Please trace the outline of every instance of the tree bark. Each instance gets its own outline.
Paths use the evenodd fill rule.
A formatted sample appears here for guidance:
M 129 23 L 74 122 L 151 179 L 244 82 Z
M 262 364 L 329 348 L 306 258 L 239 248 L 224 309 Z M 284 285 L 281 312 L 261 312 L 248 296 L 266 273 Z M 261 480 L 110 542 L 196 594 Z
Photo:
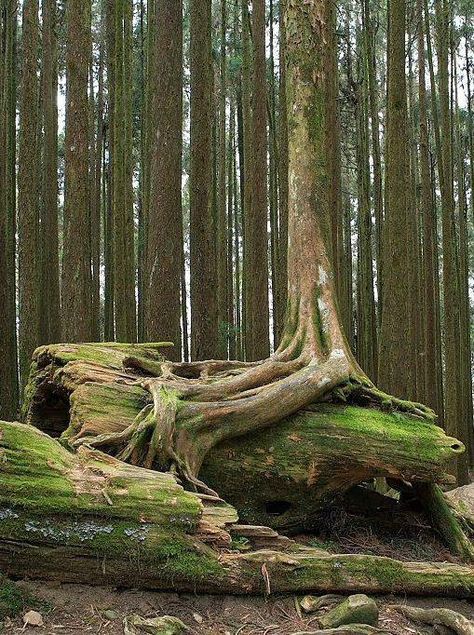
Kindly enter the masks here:
M 113 249 L 114 259 L 114 309 L 116 338 L 120 341 L 134 342 L 137 337 L 136 324 L 135 277 L 134 238 L 133 181 L 133 148 L 132 135 L 131 70 L 132 24 L 132 0 L 120 0 L 115 4 L 114 89 L 114 114 L 113 118 L 114 128 L 114 142 L 112 158 L 114 175 L 113 184 L 113 227 L 114 245 Z
M 217 320 L 215 228 L 211 204 L 212 172 L 212 115 L 211 102 L 213 86 L 211 28 L 211 0 L 192 0 L 190 6 L 190 49 L 191 117 L 190 191 L 190 254 L 191 308 L 191 359 L 215 358 L 218 335 Z
M 253 57 L 252 72 L 252 93 L 251 118 L 252 152 L 246 164 L 246 177 L 251 188 L 250 204 L 245 211 L 245 242 L 244 263 L 246 304 L 245 343 L 247 360 L 252 361 L 265 358 L 270 354 L 269 337 L 268 260 L 267 211 L 267 153 L 268 147 L 267 124 L 267 90 L 265 44 L 265 0 L 254 0 L 251 19 L 251 36 Z
M 66 64 L 66 80 L 67 84 L 65 146 L 65 189 L 62 274 L 62 338 L 68 341 L 87 341 L 91 339 L 91 288 L 90 237 L 89 231 L 90 215 L 89 172 L 89 111 L 88 88 L 89 58 L 89 42 L 91 34 L 91 7 L 90 0 L 69 0 L 66 9 L 67 31 Z
M 19 322 L 19 353 L 20 381 L 23 386 L 27 380 L 31 355 L 39 344 L 40 328 L 40 287 L 41 259 L 39 246 L 40 236 L 39 180 L 40 158 L 38 133 L 39 105 L 38 59 L 39 51 L 39 31 L 38 0 L 27 0 L 23 4 L 22 37 L 23 49 L 23 59 L 20 92 L 19 150 L 18 165 L 18 252 Z
M 384 389 L 398 396 L 412 394 L 413 384 L 415 376 L 414 358 L 410 335 L 410 309 L 411 291 L 409 286 L 411 262 L 408 247 L 411 238 L 408 234 L 408 223 L 407 192 L 409 184 L 408 177 L 407 136 L 407 96 L 405 74 L 405 58 L 406 4 L 405 0 L 394 0 L 389 4 L 388 51 L 388 90 L 386 146 L 386 215 L 384 225 L 384 256 L 387 266 L 382 265 L 383 280 L 382 285 L 383 290 L 381 324 L 379 344 L 379 382 Z
M 43 140 L 43 177 L 42 181 L 41 238 L 41 276 L 42 284 L 40 317 L 41 321 L 41 342 L 53 343 L 59 341 L 60 329 L 59 247 L 58 242 L 58 116 L 57 93 L 58 82 L 57 20 L 56 0 L 42 0 L 42 98 L 44 139 Z
M 182 86 L 183 62 L 182 35 L 182 5 L 174 0 L 156 3 L 155 11 L 156 29 L 149 66 L 149 82 L 152 87 L 150 113 L 150 158 L 147 249 L 146 334 L 149 340 L 160 338 L 175 342 L 175 347 L 171 357 L 181 359 L 182 336 L 181 326 L 181 245 L 183 238 L 181 189 L 182 167 Z
M 1 47 L 4 63 L 0 64 L 0 142 L 3 149 L 0 153 L 0 301 L 2 308 L 0 315 L 0 344 L 2 352 L 0 367 L 2 379 L 0 383 L 0 410 L 3 417 L 15 418 L 18 406 L 17 342 L 16 333 L 16 293 L 15 270 L 16 200 L 16 49 L 17 25 L 17 4 L 15 0 L 10 0 L 3 3 L 1 13 Z

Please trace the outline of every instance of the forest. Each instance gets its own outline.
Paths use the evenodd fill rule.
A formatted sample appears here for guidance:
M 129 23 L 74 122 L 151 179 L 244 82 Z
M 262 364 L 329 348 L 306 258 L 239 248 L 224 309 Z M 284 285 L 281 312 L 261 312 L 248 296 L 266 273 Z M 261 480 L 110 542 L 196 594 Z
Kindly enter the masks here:
M 0 621 L 16 629 L 9 603 L 26 606 L 15 581 L 27 578 L 56 582 L 168 591 L 255 595 L 325 593 L 294 600 L 294 623 L 278 623 L 276 633 L 407 633 L 413 624 L 444 625 L 445 632 L 474 634 L 474 609 L 452 605 L 419 608 L 381 604 L 382 620 L 366 618 L 377 605 L 365 593 L 467 598 L 474 597 L 474 420 L 473 395 L 474 275 L 474 4 L 467 0 L 0 0 Z M 114 630 L 114 617 L 94 633 L 180 633 L 185 625 L 124 616 L 124 630 Z M 268 625 L 244 626 L 234 631 L 247 635 L 269 633 Z M 195 620 L 193 633 L 225 633 Z M 348 631 L 347 611 L 361 619 Z

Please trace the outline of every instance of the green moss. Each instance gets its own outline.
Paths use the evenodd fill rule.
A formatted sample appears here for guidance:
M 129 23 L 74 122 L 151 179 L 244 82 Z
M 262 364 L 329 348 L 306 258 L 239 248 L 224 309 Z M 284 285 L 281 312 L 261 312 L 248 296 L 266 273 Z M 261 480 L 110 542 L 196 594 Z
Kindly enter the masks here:
M 27 603 L 27 599 L 22 591 L 12 582 L 0 575 L 0 622 L 4 620 L 7 617 L 14 617 L 20 613 L 25 607 Z
M 140 472 L 134 467 L 85 457 L 81 459 L 69 453 L 54 440 L 32 427 L 21 424 L 1 423 L 0 428 L 0 503 L 9 506 L 14 499 L 16 505 L 34 514 L 39 513 L 100 515 L 106 517 L 158 523 L 164 527 L 180 527 L 184 530 L 193 530 L 199 521 L 202 507 L 198 498 L 183 490 L 170 474 L 145 471 Z

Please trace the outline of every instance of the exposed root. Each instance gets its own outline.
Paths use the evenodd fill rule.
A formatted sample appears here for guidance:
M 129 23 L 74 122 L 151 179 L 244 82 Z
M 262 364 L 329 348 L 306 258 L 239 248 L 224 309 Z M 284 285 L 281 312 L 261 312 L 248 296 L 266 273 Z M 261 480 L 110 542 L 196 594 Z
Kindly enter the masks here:
M 393 605 L 388 607 L 398 612 L 413 621 L 436 626 L 436 625 L 445 626 L 458 635 L 474 635 L 474 622 L 468 619 L 459 613 L 449 609 L 441 608 L 425 609 L 403 605 Z
M 351 355 L 339 348 L 324 356 L 301 344 L 297 357 L 288 358 L 288 348 L 280 350 L 267 360 L 253 363 L 226 361 L 214 361 L 190 363 L 160 363 L 160 377 L 142 380 L 141 385 L 149 391 L 154 403 L 145 407 L 131 426 L 119 433 L 75 440 L 75 445 L 87 444 L 91 447 L 106 449 L 122 460 L 151 469 L 173 472 L 193 489 L 214 496 L 218 496 L 197 477 L 206 454 L 221 441 L 240 436 L 272 425 L 316 402 L 327 400 L 344 401 L 407 413 L 433 421 L 435 414 L 425 406 L 393 398 L 378 390 L 363 374 L 355 363 Z M 144 370 L 142 360 L 136 362 Z M 289 349 L 294 353 L 294 342 Z

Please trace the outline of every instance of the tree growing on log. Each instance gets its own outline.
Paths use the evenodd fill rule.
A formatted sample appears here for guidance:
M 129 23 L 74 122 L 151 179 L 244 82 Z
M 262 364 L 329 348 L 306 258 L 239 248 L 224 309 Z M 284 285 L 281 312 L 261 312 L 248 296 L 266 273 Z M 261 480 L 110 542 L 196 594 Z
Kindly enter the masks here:
M 287 8 L 287 34 L 289 113 L 291 134 L 289 152 L 290 193 L 289 208 L 288 311 L 287 323 L 280 346 L 268 360 L 246 363 L 237 362 L 157 363 L 131 359 L 127 363 L 156 376 L 143 383 L 154 399 L 154 408 L 148 407 L 127 430 L 86 440 L 93 447 L 113 447 L 120 458 L 145 467 L 177 471 L 189 484 L 212 494 L 198 477 L 201 466 L 210 449 L 227 438 L 238 437 L 274 424 L 317 401 L 333 399 L 335 395 L 345 400 L 361 399 L 369 405 L 409 412 L 428 420 L 434 420 L 434 414 L 426 407 L 391 398 L 377 390 L 356 363 L 342 330 L 336 306 L 333 278 L 319 221 L 327 211 L 317 209 L 328 186 L 326 172 L 327 112 L 324 56 L 321 46 L 330 25 L 323 20 L 324 8 L 321 0 L 313 0 L 302 7 L 290 2 Z
M 1 473 L 0 564 L 8 573 L 38 575 L 78 581 L 104 581 L 185 590 L 236 591 L 367 590 L 473 594 L 474 576 L 472 567 L 402 563 L 366 556 L 332 556 L 317 550 L 306 550 L 262 526 L 238 525 L 236 510 L 221 499 L 215 490 L 235 504 L 246 522 L 270 522 L 293 532 L 311 525 L 317 512 L 353 484 L 381 475 L 412 482 L 433 523 L 453 551 L 467 561 L 474 561 L 474 549 L 436 484 L 446 481 L 444 465 L 463 450 L 462 444 L 434 425 L 435 414 L 424 406 L 386 395 L 376 388 L 357 365 L 342 330 L 336 305 L 334 284 L 320 222 L 326 211 L 319 208 L 327 196 L 327 94 L 323 48 L 327 40 L 324 0 L 288 0 L 286 9 L 288 98 L 290 126 L 289 185 L 288 317 L 280 346 L 269 359 L 256 362 L 212 361 L 185 363 L 163 361 L 155 345 L 60 345 L 37 349 L 25 404 L 27 421 L 63 436 L 62 443 L 78 451 L 74 456 L 52 439 L 20 424 L 0 424 Z M 232 534 L 260 550 L 241 555 L 232 543 Z

